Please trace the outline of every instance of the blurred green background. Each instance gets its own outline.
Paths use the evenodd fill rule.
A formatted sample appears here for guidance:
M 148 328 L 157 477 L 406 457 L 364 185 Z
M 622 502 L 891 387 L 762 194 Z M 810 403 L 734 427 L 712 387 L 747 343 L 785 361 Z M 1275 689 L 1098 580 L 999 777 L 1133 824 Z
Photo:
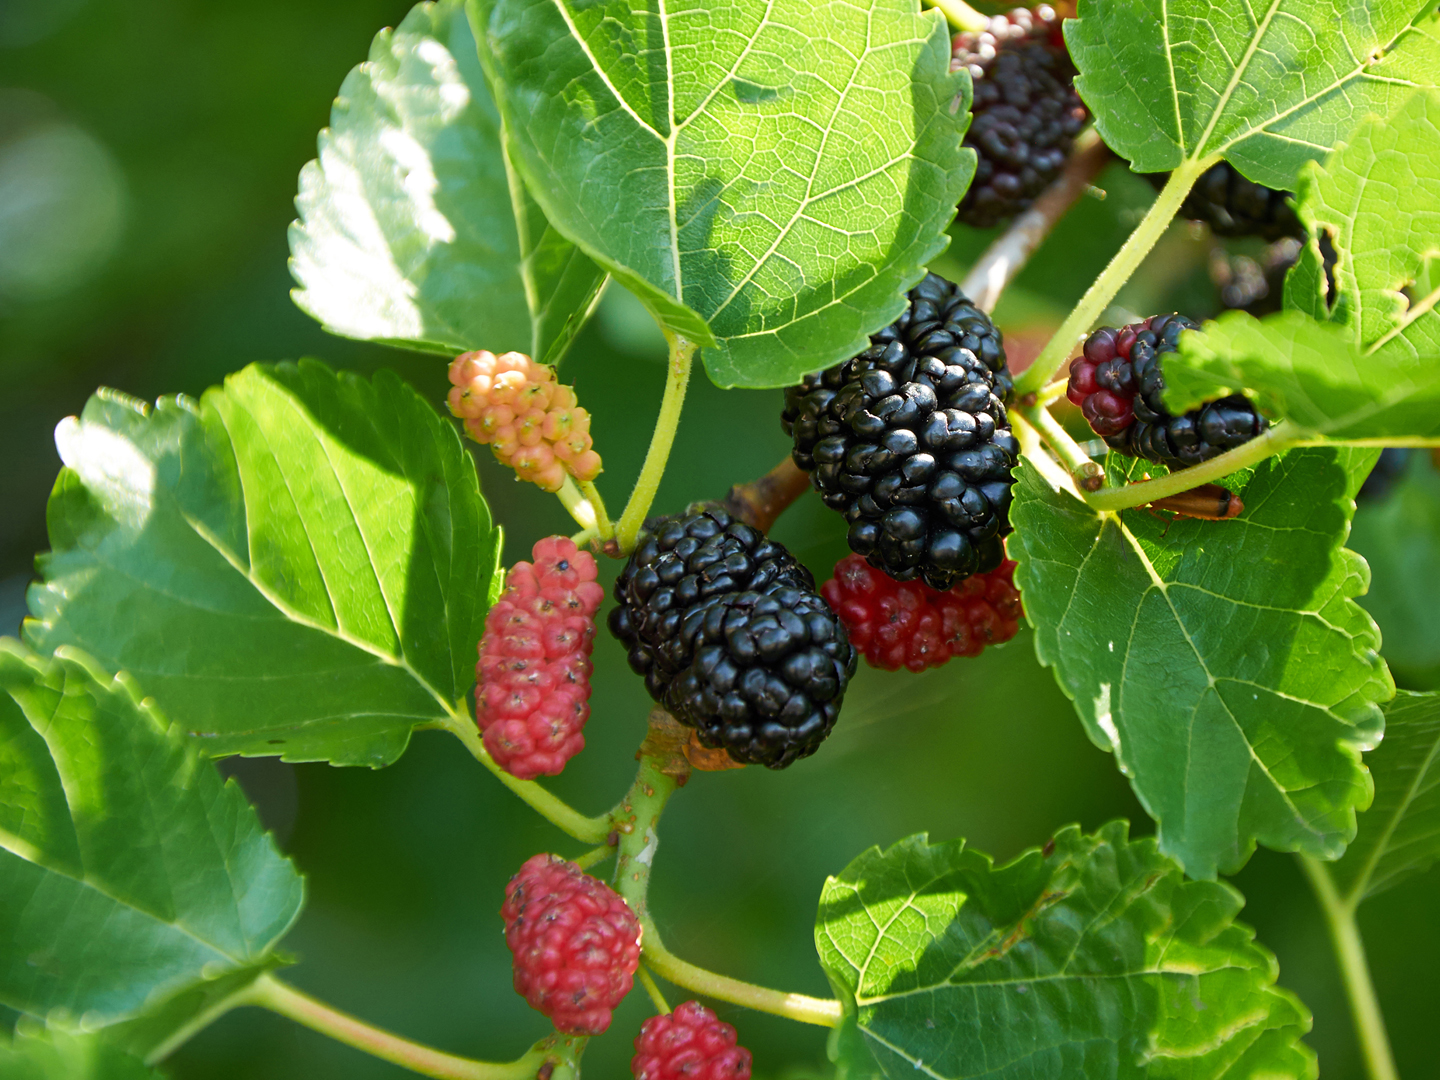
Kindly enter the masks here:
M 5 0 L 0 6 L 0 560 L 0 630 L 17 630 L 34 552 L 45 547 L 44 503 L 58 467 L 51 429 L 101 383 L 144 397 L 201 391 L 249 362 L 313 355 L 366 373 L 388 365 L 440 403 L 446 384 L 442 361 L 327 337 L 289 302 L 285 237 L 296 181 L 346 70 L 364 58 L 374 31 L 403 17 L 405 0 L 257 0 L 237 7 L 189 0 Z M 667 812 L 653 892 L 654 912 L 673 949 L 696 962 L 750 980 L 811 993 L 828 991 L 813 950 L 812 917 L 821 882 L 866 847 L 925 830 L 938 839 L 959 836 L 1004 860 L 1075 820 L 1089 829 L 1122 814 L 1153 831 L 1109 757 L 1092 746 L 1023 632 L 1013 644 L 919 677 L 861 670 L 836 733 L 817 756 L 779 775 L 756 769 L 696 776 Z M 460 1054 L 507 1060 L 548 1029 L 512 990 L 498 912 L 506 878 L 537 849 L 575 855 L 580 848 L 529 812 L 444 735 L 423 734 L 398 764 L 382 772 L 258 761 L 229 763 L 309 880 L 309 907 L 285 945 L 302 959 L 289 975 L 297 985 L 367 1019 Z M 608 469 L 599 482 L 613 509 L 622 504 L 643 453 L 663 380 L 663 342 L 636 302 L 614 288 L 566 362 L 565 379 L 577 385 Z M 1361 918 L 1401 1071 L 1410 1080 L 1440 1076 L 1431 1028 L 1440 993 L 1440 872 L 1433 871 L 1369 903 Z M 1245 917 L 1281 959 L 1282 980 L 1314 1010 L 1322 1076 L 1360 1076 L 1348 1015 L 1320 918 L 1290 857 L 1260 851 L 1236 881 L 1249 900 Z M 1063 225 L 996 313 L 1016 359 L 1032 354 L 1142 214 L 1154 190 L 1115 167 Z M 785 453 L 776 393 L 718 391 L 697 379 L 657 508 L 669 511 L 762 473 Z M 409 1075 L 252 1009 L 226 1017 L 177 1053 L 167 1068 L 187 1080 L 375 1078 Z M 552 786 L 588 813 L 606 808 L 628 784 L 649 701 L 612 640 L 601 634 L 588 748 Z M 1176 225 L 1112 313 L 1214 312 L 1210 239 Z M 719 1005 L 755 1054 L 757 1078 L 823 1072 L 825 1032 Z M 502 473 L 482 449 L 476 458 L 513 562 L 540 536 L 570 529 L 556 501 Z M 775 532 L 823 579 L 844 549 L 840 523 L 809 497 L 784 516 Z M 650 1007 L 637 992 L 585 1055 L 589 1077 L 626 1077 L 631 1038 Z M 1377 561 L 1377 586 L 1402 595 L 1423 552 L 1396 551 Z M 1399 510 L 1393 500 L 1362 509 L 1356 544 L 1382 545 Z M 1423 640 L 1400 681 L 1416 688 L 1435 683 L 1440 643 Z M 935 269 L 957 276 L 990 236 L 962 232 Z M 1437 479 L 1417 457 L 1408 498 L 1421 499 Z

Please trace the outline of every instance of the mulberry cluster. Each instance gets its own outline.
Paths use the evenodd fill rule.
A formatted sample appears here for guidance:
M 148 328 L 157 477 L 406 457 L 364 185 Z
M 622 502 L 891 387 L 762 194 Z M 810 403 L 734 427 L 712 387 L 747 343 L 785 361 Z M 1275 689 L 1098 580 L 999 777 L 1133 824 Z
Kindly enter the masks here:
M 565 1034 L 602 1034 L 610 1025 L 613 1012 L 631 988 L 639 960 L 641 930 L 637 919 L 622 897 L 600 881 L 583 873 L 574 863 L 544 853 L 528 860 L 507 886 L 501 913 L 505 923 L 505 938 L 513 956 L 514 989 Z
M 563 536 L 540 540 L 533 548 L 533 563 L 519 562 L 508 572 L 505 592 L 487 614 L 485 631 L 479 644 L 477 718 L 487 750 L 503 769 L 520 779 L 559 774 L 568 760 L 584 747 L 582 729 L 589 715 L 591 655 L 595 630 L 594 617 L 604 595 L 594 558 Z
M 835 576 L 821 587 L 822 594 L 843 620 L 855 647 L 872 667 L 893 671 L 903 667 L 915 672 L 939 666 L 953 657 L 975 657 L 988 645 L 1005 643 L 1015 637 L 1022 613 L 1021 600 L 1013 581 L 1014 562 L 1008 559 L 993 571 L 974 575 L 944 593 L 917 582 L 896 582 L 852 554 L 835 566 Z
M 1060 17 L 1046 4 L 1032 10 L 1020 9 L 992 18 L 986 31 L 960 33 L 954 38 L 951 70 L 969 69 L 973 85 L 972 123 L 963 141 L 977 152 L 977 169 L 971 185 L 959 206 L 959 220 L 974 227 L 989 227 L 1021 213 L 1060 173 L 1076 136 L 1089 122 L 1089 112 L 1072 85 L 1076 72 L 1063 42 Z
M 1179 216 L 1205 222 L 1214 234 L 1225 237 L 1257 236 L 1267 241 L 1275 241 L 1287 237 L 1304 240 L 1305 230 L 1290 202 L 1290 193 L 1269 188 L 1247 179 L 1226 161 L 1219 161 L 1200 176 L 1180 206 Z M 1157 189 L 1162 188 L 1171 174 L 1159 173 L 1145 175 Z
M 951 282 L 931 273 L 909 293 L 910 304 L 895 323 L 872 336 L 870 349 L 787 390 L 781 423 L 793 440 L 793 460 L 811 479 L 827 506 L 842 512 L 850 524 L 847 540 L 851 549 L 897 580 L 921 579 L 940 591 L 971 574 L 996 568 L 1004 556 L 1000 537 L 1007 532 L 1013 469 L 1020 449 L 1010 430 L 1004 401 L 1013 387 L 999 330 Z
M 780 769 L 814 752 L 834 726 L 856 660 L 842 624 L 815 589 L 812 576 L 786 549 L 716 506 L 698 505 L 686 513 L 652 523 L 617 580 L 614 591 L 618 606 L 610 615 L 611 632 L 627 647 L 630 666 L 645 678 L 648 693 L 682 723 L 694 727 L 703 746 L 725 749 L 735 761 Z
M 645 1021 L 634 1043 L 636 1052 L 630 1063 L 635 1080 L 749 1080 L 751 1073 L 751 1053 L 738 1045 L 735 1029 L 694 1000 L 679 1005 L 671 1014 L 655 1016 Z
M 514 469 L 518 476 L 552 492 L 560 490 L 566 473 L 581 481 L 593 480 L 601 471 L 601 459 L 592 447 L 589 413 L 578 405 L 574 389 L 557 383 L 554 369 L 515 351 L 497 355 L 483 350 L 460 355 L 451 365 L 448 376 L 453 385 L 447 399 L 452 414 L 463 419 L 467 433 L 478 442 L 490 445 L 497 460 Z
M 1079 406 L 1092 427 L 1113 449 L 1173 467 L 1186 467 L 1210 459 L 1259 435 L 1268 425 L 1249 400 L 1237 394 L 1209 403 L 1175 418 L 1162 403 L 1165 384 L 1158 357 L 1176 351 L 1178 338 L 1184 330 L 1197 328 L 1193 321 L 1174 314 L 1158 316 L 1119 329 L 1101 328 L 1086 340 L 1081 356 L 1071 362 L 1067 396 Z

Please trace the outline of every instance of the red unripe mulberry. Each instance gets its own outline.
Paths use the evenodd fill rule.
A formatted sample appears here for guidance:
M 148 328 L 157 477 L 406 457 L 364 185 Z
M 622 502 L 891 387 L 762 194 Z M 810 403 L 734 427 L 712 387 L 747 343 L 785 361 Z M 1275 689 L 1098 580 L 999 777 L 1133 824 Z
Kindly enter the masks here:
M 972 575 L 943 593 L 918 581 L 898 582 L 868 564 L 862 557 L 853 554 L 837 564 L 834 577 L 821 587 L 821 593 L 846 626 L 852 644 L 873 667 L 894 671 L 904 667 L 916 672 L 941 665 L 953 657 L 978 655 L 986 645 L 1005 643 L 1015 636 L 1022 613 L 1020 597 L 1013 583 L 1014 562 L 1007 559 L 996 570 Z
M 578 866 L 556 856 L 541 854 L 529 859 L 507 886 L 501 913 L 505 923 L 505 938 L 513 956 L 514 987 L 533 1007 L 550 1019 L 559 1031 L 569 1034 L 598 1035 L 610 1026 L 613 1010 L 631 989 L 640 954 L 640 925 L 625 900 L 602 882 L 583 873 Z
M 589 716 L 591 653 L 595 631 L 594 616 L 604 596 L 593 555 L 579 551 L 569 538 L 553 537 L 539 541 L 533 548 L 533 563 L 519 562 L 508 573 L 504 592 L 488 613 L 479 651 L 476 718 L 489 753 L 503 769 L 520 779 L 557 774 L 584 745 L 582 729 Z
M 671 1014 L 655 1016 L 645 1021 L 635 1041 L 636 1054 L 632 1059 L 632 1072 L 636 1080 L 749 1080 L 751 1073 L 751 1052 L 737 1045 L 736 1030 L 695 1001 L 688 1001 L 677 1007 Z

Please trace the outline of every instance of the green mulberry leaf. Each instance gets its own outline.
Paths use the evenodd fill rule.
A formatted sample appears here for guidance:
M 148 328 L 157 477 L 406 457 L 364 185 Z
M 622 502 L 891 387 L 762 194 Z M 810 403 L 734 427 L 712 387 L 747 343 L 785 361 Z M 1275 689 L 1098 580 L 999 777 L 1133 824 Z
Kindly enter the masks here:
M 961 841 L 931 845 L 923 835 L 864 853 L 823 888 L 816 925 L 817 948 L 829 978 L 853 1004 L 853 1016 L 886 1076 L 898 1078 L 1025 1080 L 1038 1076 L 1116 1080 L 1124 1078 L 1314 1077 L 1316 1059 L 1298 1040 L 1311 1024 L 1308 1012 L 1294 996 L 1275 986 L 1277 962 L 1235 918 L 1244 901 L 1228 884 L 1192 881 L 1149 840 L 1129 841 L 1125 822 L 1115 822 L 1088 836 L 1074 826 L 1061 830 L 1043 851 L 1033 849 L 1000 868 Z
M 4 1080 L 163 1080 L 162 1074 L 148 1067 L 141 1059 L 112 1046 L 98 1034 L 75 1034 L 59 1030 L 38 1029 L 29 1024 L 19 1025 L 11 1039 L 0 1042 L 0 1077 Z
M 1355 833 L 1355 811 L 1369 804 L 1371 788 L 1359 754 L 1377 743 L 1383 726 L 1379 703 L 1394 694 L 1373 622 L 1354 600 L 1369 582 L 1364 561 L 1343 548 L 1359 480 L 1352 456 L 1373 464 L 1374 453 L 1327 448 L 1298 450 L 1265 460 L 1248 476 L 1232 478 L 1247 509 L 1234 521 L 1162 521 L 1142 508 L 1117 514 L 1094 512 L 1070 492 L 1054 490 L 1028 463 L 1018 473 L 1010 549 L 1041 662 L 1053 667 L 1062 690 L 1073 700 L 1092 741 L 1110 751 L 1158 826 L 1160 847 L 1196 878 L 1239 869 L 1259 842 L 1276 849 L 1336 858 Z
M 1357 516 L 1349 546 L 1365 558 L 1373 573 L 1372 585 L 1362 602 L 1378 624 L 1382 634 L 1382 651 L 1389 666 L 1419 689 L 1440 686 L 1440 475 L 1426 455 L 1415 453 L 1405 474 L 1387 499 L 1366 505 Z
M 294 922 L 303 902 L 303 881 L 263 829 L 236 783 L 226 783 L 176 726 L 170 725 L 127 675 L 112 679 L 79 650 L 61 649 L 53 659 L 37 656 L 11 639 L 0 639 L 0 933 L 8 946 L 0 956 L 0 1001 L 13 1008 L 42 1016 L 61 1009 L 91 1027 L 128 1018 L 152 1002 L 212 980 L 273 966 L 272 947 Z
M 1375 783 L 1375 799 L 1370 809 L 1360 817 L 1360 830 L 1342 859 L 1328 868 L 1343 900 L 1351 907 L 1434 865 L 1440 858 L 1440 694 L 1399 693 L 1386 707 L 1386 731 L 1383 743 L 1365 758 Z
M 26 639 L 39 650 L 77 644 L 110 668 L 127 671 L 214 756 L 236 753 L 381 766 L 402 754 L 413 728 L 464 711 L 499 554 L 500 538 L 480 493 L 475 468 L 451 424 L 394 375 L 383 371 L 371 382 L 304 361 L 300 365 L 250 366 L 196 401 L 163 398 L 154 409 L 104 391 L 56 430 L 63 469 L 48 510 L 52 552 L 38 560 L 44 583 L 32 587 Z
M 478 348 L 519 351 L 552 363 L 559 359 L 588 314 L 604 277 L 599 268 L 554 230 L 507 163 L 499 115 L 483 75 L 462 0 L 417 5 L 394 31 L 384 30 L 375 39 L 368 61 L 354 68 L 343 84 L 328 128 L 319 135 L 319 157 L 301 171 L 297 221 L 290 232 L 296 303 L 335 334 L 450 355 Z
M 947 242 L 944 232 L 974 170 L 974 155 L 959 144 L 969 118 L 969 81 L 949 71 L 950 39 L 938 11 L 921 14 L 912 0 L 744 0 L 721 7 L 693 0 L 648 7 L 612 0 L 472 0 L 472 22 L 513 142 L 514 160 L 551 222 L 640 298 L 669 330 L 704 346 L 704 361 L 713 380 L 723 386 L 779 386 L 852 355 L 904 308 L 903 293 Z
M 1275 189 L 1292 190 L 1302 165 L 1325 154 L 1369 113 L 1389 115 L 1417 88 L 1436 86 L 1440 79 L 1440 26 L 1431 0 L 1113 0 L 1087 0 L 1078 20 L 1066 22 L 1065 38 L 1080 74 L 1075 85 L 1092 111 L 1104 142 L 1129 160 L 1136 172 L 1159 172 L 1219 154 L 1251 179 Z
M 1391 121 L 1370 117 L 1323 164 L 1310 163 L 1300 181 L 1299 211 L 1313 237 L 1327 236 L 1337 256 L 1331 285 L 1316 238 L 1287 282 L 1287 303 L 1294 309 L 1258 321 L 1241 312 L 1226 313 L 1199 333 L 1182 335 L 1180 354 L 1163 360 L 1170 409 L 1181 412 L 1207 399 L 1242 390 L 1254 396 L 1262 406 L 1308 432 L 1338 440 L 1440 439 L 1440 284 L 1431 279 L 1430 264 L 1440 253 L 1440 93 L 1417 93 Z

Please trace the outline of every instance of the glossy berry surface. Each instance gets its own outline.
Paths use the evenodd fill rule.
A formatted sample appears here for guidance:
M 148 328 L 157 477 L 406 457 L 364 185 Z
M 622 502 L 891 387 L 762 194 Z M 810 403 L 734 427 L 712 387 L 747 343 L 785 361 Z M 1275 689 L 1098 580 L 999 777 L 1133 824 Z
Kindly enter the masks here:
M 613 593 L 619 605 L 610 615 L 610 630 L 627 647 L 630 666 L 645 677 L 648 692 L 682 723 L 695 727 L 704 746 L 725 749 L 736 762 L 782 768 L 814 752 L 833 728 L 856 660 L 840 621 L 815 589 L 812 575 L 785 548 L 717 507 L 701 505 L 684 514 L 652 522 L 618 579 Z
M 951 70 L 968 69 L 973 83 L 972 121 L 963 141 L 977 152 L 976 174 L 957 211 L 963 223 L 982 228 L 999 224 L 1026 209 L 1060 174 L 1075 138 L 1089 121 L 1089 112 L 1072 85 L 1076 73 L 1060 32 L 1061 21 L 1047 4 L 1031 10 L 1020 9 L 992 18 L 985 31 L 960 33 L 953 40 Z
M 826 505 L 843 513 L 850 525 L 847 538 L 850 548 L 899 581 L 920 579 L 941 590 L 973 573 L 994 568 L 1002 560 L 1001 538 L 1008 530 L 1013 468 L 1020 448 L 1009 428 L 1005 400 L 1013 387 L 999 330 L 953 284 L 931 273 L 909 293 L 909 307 L 894 324 L 873 335 L 870 349 L 787 390 L 781 423 L 793 441 L 792 459 L 810 478 Z
M 631 989 L 640 954 L 640 925 L 625 901 L 605 884 L 583 873 L 578 866 L 556 856 L 543 854 L 530 858 L 507 885 L 502 911 L 506 941 L 513 956 L 514 988 L 529 1004 L 550 1019 L 557 1029 L 568 1034 L 600 1034 L 610 1026 L 613 1011 Z
M 1293 197 L 1290 193 L 1270 188 L 1247 179 L 1227 161 L 1219 161 L 1200 176 L 1182 203 L 1178 212 L 1180 217 L 1204 222 L 1215 235 L 1227 237 L 1260 237 L 1268 242 L 1288 237 L 1304 239 L 1305 231 L 1290 201 Z M 1169 176 L 1168 172 L 1145 175 L 1157 189 L 1163 187 Z
M 452 387 L 447 399 L 452 414 L 462 419 L 467 433 L 479 443 L 490 445 L 497 460 L 514 469 L 518 476 L 552 492 L 559 491 L 567 474 L 581 481 L 593 480 L 601 471 L 601 459 L 593 449 L 588 412 L 578 406 L 574 389 L 558 383 L 554 369 L 515 351 L 498 355 L 482 350 L 459 355 L 448 370 Z
M 1089 424 L 1113 449 L 1175 468 L 1190 466 L 1214 457 L 1259 435 L 1269 425 L 1248 399 L 1238 394 L 1207 403 L 1180 416 L 1171 415 L 1163 401 L 1165 385 L 1159 357 L 1176 351 L 1180 335 L 1197 324 L 1172 313 L 1120 328 L 1100 328 L 1086 340 L 1081 355 L 1071 362 L 1067 390 L 1069 400 L 1080 407 Z
M 604 596 L 593 555 L 579 551 L 568 537 L 552 537 L 540 541 L 533 547 L 533 562 L 517 562 L 507 575 L 505 591 L 487 614 L 477 667 L 477 719 L 488 752 L 504 770 L 521 779 L 557 774 L 584 745 L 582 730 L 589 715 L 591 655 L 595 630 L 594 616 Z
M 633 1076 L 638 1080 L 748 1080 L 751 1075 L 751 1052 L 737 1045 L 736 1031 L 694 1000 L 679 1005 L 671 1014 L 654 1016 L 644 1022 L 635 1040 L 635 1053 L 631 1065 Z
M 953 657 L 976 657 L 986 646 L 1007 642 L 1016 635 L 1022 613 L 1020 595 L 1013 582 L 1014 561 L 1007 560 L 991 572 L 973 575 L 948 591 L 933 590 L 920 582 L 896 582 L 853 554 L 836 565 L 834 577 L 822 586 L 822 593 L 844 622 L 855 647 L 872 667 L 894 671 L 903 667 L 916 672 L 943 664 Z

